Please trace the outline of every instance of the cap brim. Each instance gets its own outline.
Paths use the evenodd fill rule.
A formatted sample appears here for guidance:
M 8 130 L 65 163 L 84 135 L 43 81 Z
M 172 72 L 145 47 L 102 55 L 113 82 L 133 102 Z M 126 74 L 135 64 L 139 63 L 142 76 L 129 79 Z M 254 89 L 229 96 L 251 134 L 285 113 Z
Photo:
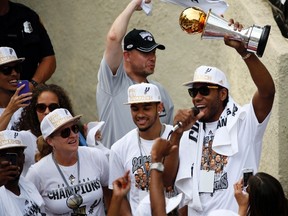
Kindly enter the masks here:
M 63 126 L 67 124 L 76 121 L 74 122 L 78 122 L 83 115 L 81 114 L 79 115 L 78 115 L 70 119 L 64 123 L 55 128 L 52 132 L 51 130 L 51 133 L 49 135 L 48 134 L 46 138 L 43 139 L 46 140 L 48 136 L 49 136 Z
M 28 146 L 24 145 L 14 144 L 8 144 L 10 145 L 0 147 L 0 150 L 14 148 L 24 148 L 24 149 Z
M 1 64 L 0 65 L 0 66 L 13 63 L 20 63 L 24 61 L 26 59 L 24 58 L 18 58 L 18 59 L 10 61 L 5 62 Z
M 216 85 L 220 85 L 218 83 L 203 81 L 191 81 L 187 82 L 182 84 L 182 85 L 187 87 L 191 87 L 192 88 L 194 83 L 204 83 Z
M 137 47 L 136 49 L 142 52 L 150 52 L 155 49 L 157 48 L 161 50 L 165 50 L 165 46 L 161 44 L 156 44 L 158 43 L 154 44 L 153 46 L 146 48 L 148 47 L 144 48 L 146 47 Z
M 137 101 L 122 103 L 125 105 L 137 104 L 142 103 L 155 103 L 162 102 L 158 100 L 156 101 Z

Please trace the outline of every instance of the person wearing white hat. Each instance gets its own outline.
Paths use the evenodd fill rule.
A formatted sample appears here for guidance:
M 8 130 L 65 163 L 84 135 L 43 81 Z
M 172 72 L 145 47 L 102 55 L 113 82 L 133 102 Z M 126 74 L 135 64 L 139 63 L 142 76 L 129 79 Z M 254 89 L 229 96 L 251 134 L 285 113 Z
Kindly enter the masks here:
M 39 142 L 45 142 L 53 148 L 52 152 L 30 167 L 26 176 L 27 179 L 33 182 L 44 200 L 45 204 L 45 208 L 47 215 L 92 215 L 96 216 L 105 214 L 104 201 L 108 209 L 110 196 L 108 188 L 108 168 L 109 170 L 108 160 L 102 152 L 98 148 L 79 147 L 79 128 L 77 124 L 82 115 L 72 116 L 68 109 L 58 108 L 46 115 L 41 122 L 40 126 L 42 134 L 38 139 Z
M 109 188 L 113 190 L 113 181 L 122 176 L 128 170 L 130 170 L 131 188 L 128 197 L 123 200 L 123 204 L 121 206 L 121 213 L 136 215 L 137 208 L 141 200 L 148 195 L 149 189 L 149 180 L 150 173 L 149 169 L 151 161 L 151 157 L 150 152 L 155 139 L 159 137 L 167 138 L 169 133 L 172 129 L 171 125 L 162 124 L 160 120 L 160 116 L 163 106 L 161 99 L 161 95 L 157 86 L 150 83 L 141 83 L 132 85 L 128 89 L 128 102 L 125 104 L 130 106 L 131 114 L 134 122 L 137 127 L 130 131 L 115 143 L 111 148 L 109 160 Z M 135 179 L 137 175 L 139 177 L 139 181 Z
M 235 49 L 239 55 L 239 60 L 243 61 L 247 66 L 251 77 L 256 87 L 256 91 L 248 104 L 241 106 L 235 102 L 229 93 L 230 87 L 224 72 L 215 67 L 203 65 L 199 67 L 195 70 L 193 80 L 184 84 L 188 88 L 188 92 L 192 99 L 192 103 L 200 110 L 199 114 L 195 116 L 191 109 L 182 109 L 177 112 L 174 119 L 174 123 L 181 122 L 181 127 L 171 135 L 171 140 L 173 144 L 179 146 L 179 150 L 169 155 L 165 160 L 165 168 L 168 175 L 165 175 L 165 185 L 170 185 L 174 183 L 177 189 L 185 194 L 182 211 L 186 210 L 189 216 L 207 215 L 211 211 L 215 209 L 225 209 L 237 212 L 238 206 L 234 198 L 233 184 L 241 178 L 243 168 L 252 168 L 256 173 L 258 168 L 260 160 L 263 136 L 269 120 L 273 104 L 275 93 L 275 84 L 269 72 L 265 66 L 256 55 L 247 51 L 243 42 L 231 39 L 226 35 L 224 41 L 226 45 Z M 235 21 L 234 29 L 241 31 L 242 25 Z M 201 165 L 201 159 L 207 165 L 205 169 Z M 236 77 L 239 70 L 232 77 Z M 246 83 L 243 83 L 243 88 L 245 88 Z M 231 25 L 234 21 L 231 19 Z
M 44 208 L 44 202 L 41 196 L 36 188 L 33 183 L 30 182 L 20 175 L 22 171 L 24 162 L 24 149 L 27 147 L 25 135 L 21 132 L 10 130 L 5 130 L 0 132 L 0 215 L 6 216 L 27 215 L 36 216 L 45 215 Z
M 156 50 L 164 50 L 165 46 L 156 42 L 154 37 L 149 31 L 142 29 L 133 29 L 126 34 L 131 16 L 137 11 L 142 10 L 142 6 L 153 1 L 151 0 L 131 0 L 114 21 L 107 34 L 105 51 L 98 72 L 98 79 L 96 95 L 97 110 L 100 121 L 105 121 L 105 125 L 103 126 L 102 141 L 105 146 L 109 148 L 119 139 L 135 127 L 131 117 L 129 107 L 123 105 L 127 97 L 127 91 L 128 87 L 134 84 L 143 82 L 155 84 L 158 88 L 160 92 L 163 104 L 160 117 L 161 123 L 169 124 L 173 124 L 174 105 L 172 100 L 167 91 L 160 83 L 150 79 L 149 78 L 154 72 L 157 61 Z
M 32 93 L 30 92 L 20 95 L 19 94 L 20 90 L 24 88 L 24 84 L 17 89 L 17 84 L 20 77 L 21 69 L 24 58 L 18 58 L 13 48 L 7 47 L 0 47 L 0 130 L 11 129 L 13 125 L 18 119 L 23 107 L 29 106 L 25 102 L 30 100 Z
M 6 46 L 11 47 L 17 52 L 18 56 L 25 57 L 25 61 L 23 64 L 23 73 L 21 73 L 21 80 L 28 80 L 30 90 L 34 89 L 38 84 L 46 82 L 53 74 L 56 68 L 56 59 L 52 43 L 46 30 L 43 24 L 43 20 L 41 20 L 38 14 L 32 9 L 23 4 L 18 3 L 7 0 L 0 0 L 0 17 L 1 35 L 0 46 Z

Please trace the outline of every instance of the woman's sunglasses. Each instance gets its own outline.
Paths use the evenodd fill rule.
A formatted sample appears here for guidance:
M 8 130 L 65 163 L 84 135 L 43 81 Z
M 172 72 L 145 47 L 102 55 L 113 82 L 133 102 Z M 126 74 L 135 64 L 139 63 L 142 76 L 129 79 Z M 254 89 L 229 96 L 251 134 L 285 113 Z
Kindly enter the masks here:
M 198 88 L 189 88 L 188 91 L 189 95 L 193 98 L 197 96 L 198 92 L 199 93 L 204 96 L 208 96 L 210 93 L 210 89 L 217 89 L 220 87 L 218 86 L 202 86 Z
M 35 107 L 37 112 L 42 113 L 44 113 L 48 106 L 49 111 L 51 112 L 56 109 L 60 107 L 59 104 L 55 103 L 52 103 L 48 105 L 41 103 L 37 104 Z
M 77 125 L 73 125 L 73 126 L 62 129 L 59 134 L 54 134 L 56 135 L 60 135 L 63 139 L 64 137 L 64 139 L 69 137 L 71 133 L 72 130 L 74 134 L 77 134 L 79 131 L 79 126 Z
M 10 66 L 0 66 L 0 72 L 6 76 L 11 75 L 13 70 L 14 69 L 17 73 L 21 73 L 22 69 L 22 68 L 21 64 L 16 64 L 18 65 Z

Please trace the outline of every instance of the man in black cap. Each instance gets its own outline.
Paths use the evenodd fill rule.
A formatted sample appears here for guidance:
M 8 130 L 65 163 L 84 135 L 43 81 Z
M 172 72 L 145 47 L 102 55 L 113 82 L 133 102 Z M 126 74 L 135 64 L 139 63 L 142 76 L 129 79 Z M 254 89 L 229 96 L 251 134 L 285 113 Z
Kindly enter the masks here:
M 109 148 L 119 139 L 132 129 L 136 127 L 131 117 L 130 111 L 130 107 L 123 105 L 127 98 L 127 90 L 130 85 L 143 82 L 149 82 L 156 85 L 159 89 L 164 107 L 160 115 L 160 119 L 162 123 L 173 124 L 173 114 L 174 106 L 170 97 L 165 89 L 158 82 L 147 80 L 148 76 L 154 73 L 154 69 L 156 64 L 156 49 L 164 50 L 166 46 L 156 43 L 152 34 L 145 30 L 134 29 L 125 36 L 130 18 L 135 11 L 141 10 L 141 6 L 142 0 L 132 0 L 117 18 L 112 25 L 107 35 L 105 52 L 99 68 L 97 91 L 96 95 L 97 107 L 99 119 L 105 121 L 102 134 L 103 138 L 102 143 Z M 124 51 L 122 48 L 122 41 L 124 37 Z M 146 0 L 145 3 L 150 3 L 151 0 Z

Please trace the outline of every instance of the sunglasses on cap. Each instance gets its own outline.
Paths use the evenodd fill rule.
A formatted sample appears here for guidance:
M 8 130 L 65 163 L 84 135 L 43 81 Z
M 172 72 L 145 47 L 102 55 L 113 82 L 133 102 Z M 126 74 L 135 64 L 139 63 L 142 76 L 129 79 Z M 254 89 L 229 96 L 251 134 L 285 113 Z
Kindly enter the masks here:
M 72 130 L 74 134 L 77 134 L 79 131 L 79 126 L 77 125 L 73 125 L 73 126 L 65 128 L 60 131 L 60 133 L 54 135 L 60 135 L 63 139 L 64 137 L 64 139 L 69 137 L 71 133 Z
M 15 72 L 17 73 L 21 73 L 22 69 L 22 68 L 21 64 L 17 64 L 13 66 L 0 66 L 0 72 L 6 76 L 11 75 L 13 70 L 17 71 Z
M 52 103 L 48 105 L 41 103 L 37 104 L 35 107 L 37 112 L 40 113 L 44 113 L 48 106 L 49 111 L 51 112 L 58 108 L 60 108 L 59 104 L 55 103 Z
M 210 93 L 210 89 L 217 89 L 220 87 L 218 86 L 202 86 L 198 88 L 189 88 L 188 91 L 189 94 L 192 98 L 197 97 L 195 96 L 199 93 L 204 96 L 208 96 Z

